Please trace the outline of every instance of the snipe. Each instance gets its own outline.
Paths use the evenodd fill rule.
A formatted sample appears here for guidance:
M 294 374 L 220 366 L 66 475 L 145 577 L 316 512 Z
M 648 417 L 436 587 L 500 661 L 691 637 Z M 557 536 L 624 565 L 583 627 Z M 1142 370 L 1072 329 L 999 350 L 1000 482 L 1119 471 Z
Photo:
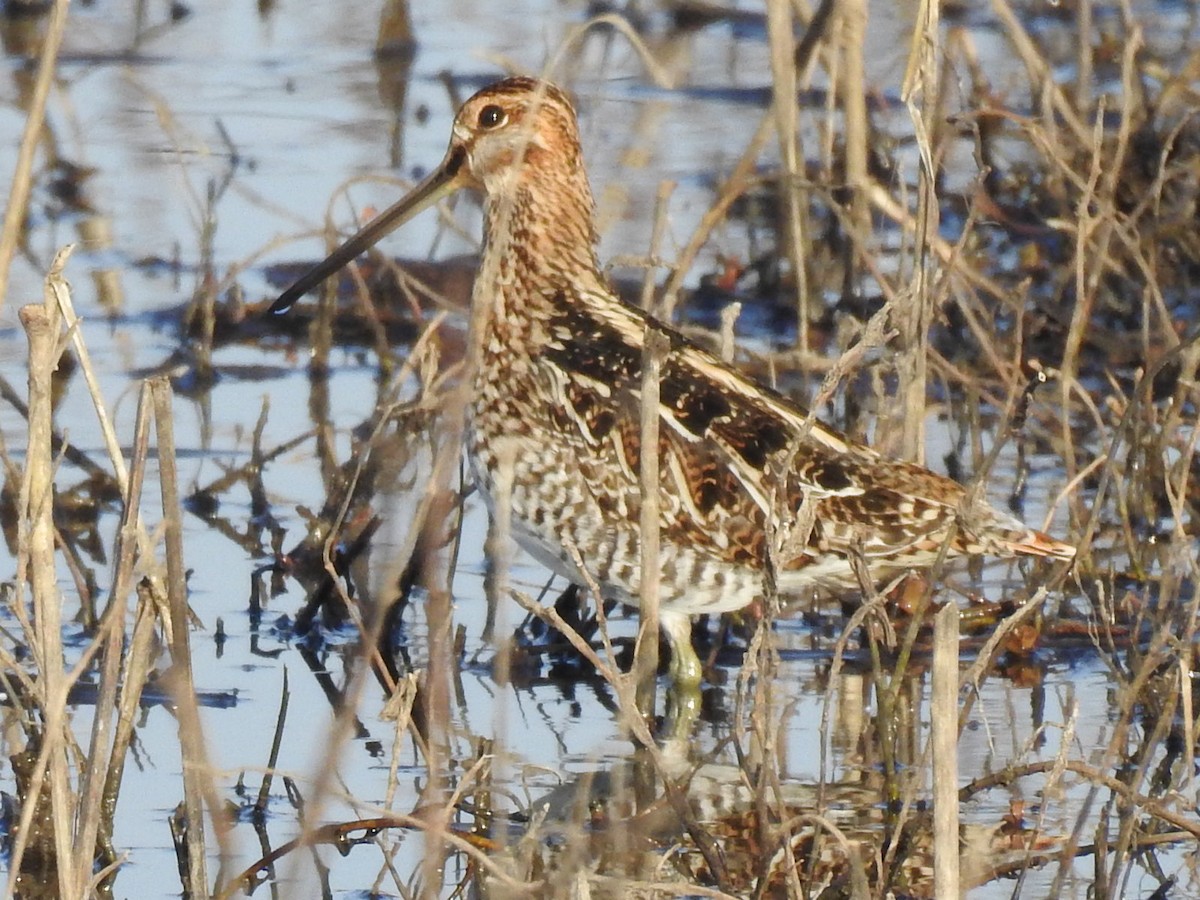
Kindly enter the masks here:
M 660 381 L 660 618 L 673 647 L 672 673 L 678 681 L 697 681 L 701 672 L 689 639 L 689 615 L 737 610 L 763 595 L 769 550 L 768 523 L 774 530 L 773 570 L 779 592 L 856 589 L 855 556 L 879 582 L 909 569 L 931 566 L 945 544 L 950 557 L 978 554 L 1073 558 L 1074 549 L 981 502 L 972 503 L 961 485 L 917 465 L 888 459 L 814 421 L 802 409 L 724 364 L 665 325 L 620 301 L 604 281 L 595 253 L 594 205 L 581 155 L 575 113 L 566 95 L 549 83 L 510 77 L 478 92 L 457 112 L 447 156 L 431 175 L 283 293 L 270 309 L 277 313 L 418 211 L 461 187 L 480 189 L 485 196 L 485 238 L 481 271 L 473 292 L 475 369 L 467 448 L 477 485 L 493 509 L 499 490 L 507 491 L 513 532 L 520 545 L 549 568 L 580 584 L 593 580 L 613 599 L 637 605 L 640 579 L 639 421 L 643 350 L 649 329 L 670 339 Z M 588 578 L 575 564 L 575 547 Z

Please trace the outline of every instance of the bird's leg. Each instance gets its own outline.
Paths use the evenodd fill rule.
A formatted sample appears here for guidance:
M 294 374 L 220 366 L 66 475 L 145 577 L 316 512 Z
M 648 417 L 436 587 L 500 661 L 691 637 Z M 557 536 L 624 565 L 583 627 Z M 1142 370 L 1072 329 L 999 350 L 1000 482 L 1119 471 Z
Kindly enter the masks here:
M 671 653 L 669 673 L 672 684 L 692 686 L 700 684 L 703 672 L 700 661 L 691 643 L 691 620 L 688 614 L 670 611 L 660 611 L 660 628 L 667 638 Z

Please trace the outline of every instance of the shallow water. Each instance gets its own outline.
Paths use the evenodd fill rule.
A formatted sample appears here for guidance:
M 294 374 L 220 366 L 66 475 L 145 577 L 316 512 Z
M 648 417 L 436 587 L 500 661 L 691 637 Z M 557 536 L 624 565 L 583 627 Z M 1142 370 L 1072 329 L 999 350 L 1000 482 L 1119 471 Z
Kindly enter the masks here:
M 417 46 L 410 65 L 378 65 L 372 56 L 379 13 L 372 4 L 250 4 L 207 0 L 176 23 L 157 5 L 139 23 L 136 3 L 76 4 L 48 116 L 48 139 L 63 160 L 93 170 L 81 182 L 86 208 L 66 208 L 41 178 L 30 211 L 27 256 L 17 259 L 0 319 L 0 374 L 21 390 L 26 352 L 14 310 L 40 297 L 43 272 L 62 243 L 78 243 L 67 270 L 88 348 L 121 440 L 131 440 L 139 377 L 168 363 L 181 344 L 171 316 L 205 275 L 199 248 L 209 186 L 222 186 L 212 210 L 211 275 L 232 275 L 251 302 L 271 294 L 263 265 L 321 256 L 326 210 L 340 229 L 386 204 L 442 157 L 453 107 L 440 73 L 449 72 L 460 97 L 500 73 L 499 60 L 536 72 L 583 15 L 582 7 L 539 2 L 512 5 L 499 17 L 485 5 L 458 2 L 412 10 Z M 253 532 L 254 498 L 241 486 L 220 495 L 222 529 L 191 515 L 184 519 L 191 605 L 204 627 L 192 633 L 197 688 L 236 700 L 202 708 L 202 722 L 223 800 L 236 803 L 235 782 L 245 770 L 251 796 L 266 760 L 286 672 L 292 707 L 277 769 L 293 776 L 305 796 L 332 770 L 335 784 L 319 815 L 324 822 L 350 819 L 389 802 L 395 810 L 413 810 L 426 787 L 424 762 L 379 714 L 386 699 L 375 678 L 365 678 L 357 706 L 361 729 L 332 762 L 325 750 L 334 715 L 321 673 L 342 684 L 352 628 L 329 631 L 305 653 L 289 627 L 304 598 L 298 584 L 271 598 L 259 627 L 247 612 L 252 572 L 273 557 L 268 535 Z M 596 34 L 575 55 L 571 69 L 593 181 L 605 221 L 601 258 L 646 255 L 659 179 L 675 180 L 664 256 L 671 259 L 713 201 L 713 181 L 731 168 L 760 119 L 770 71 L 763 23 L 724 24 L 672 35 L 664 13 L 650 12 L 650 43 L 677 78 L 676 90 L 653 86 L 624 39 Z M 473 497 L 468 504 L 453 590 L 452 622 L 465 628 L 464 671 L 450 706 L 457 752 L 481 735 L 495 740 L 494 781 L 518 797 L 536 798 L 583 772 L 611 771 L 631 752 L 605 688 L 541 678 L 516 688 L 491 675 L 492 645 L 483 640 L 486 517 Z M 215 386 L 175 402 L 180 474 L 185 492 L 211 483 L 251 456 L 251 435 L 264 403 L 270 406 L 262 444 L 271 448 L 315 427 L 304 345 L 281 339 L 219 348 Z M 1035 683 L 988 678 L 959 741 L 961 781 L 1012 763 L 1053 760 L 1063 742 L 1085 760 L 1111 741 L 1112 681 L 1103 663 L 1087 652 L 1044 660 Z M 788 618 L 775 629 L 781 659 L 774 698 L 783 732 L 782 772 L 798 785 L 824 779 L 848 789 L 870 780 L 880 757 L 860 741 L 876 700 L 860 665 L 830 681 L 828 641 L 817 641 L 811 624 Z M 177 723 L 166 705 L 146 708 L 117 812 L 114 843 L 127 857 L 114 890 L 129 898 L 177 895 L 179 884 L 167 818 L 181 797 Z M 333 896 L 359 896 L 377 879 L 388 896 L 402 893 L 384 872 L 387 858 L 404 885 L 420 871 L 425 844 L 418 835 L 393 832 L 343 858 L 322 847 Z M 333 351 L 327 420 L 334 456 L 344 462 L 352 453 L 352 430 L 369 418 L 380 388 L 368 353 L 356 348 Z M 305 533 L 301 507 L 319 510 L 327 490 L 310 440 L 266 466 L 264 488 L 289 550 Z M 964 820 L 993 825 L 1019 802 L 1041 810 L 1045 835 L 1063 836 L 1073 828 L 1087 785 L 1073 780 L 1044 797 L 1037 778 L 964 805 Z M 479 219 L 471 203 L 458 203 L 461 237 L 428 212 L 384 245 L 395 256 L 444 258 L 473 250 Z M 396 573 L 419 486 L 379 499 L 384 523 L 369 553 L 363 586 L 384 595 Z M 906 43 L 895 38 L 907 8 L 872 8 L 869 78 L 894 98 L 905 60 Z M 12 172 L 28 64 L 9 40 L 0 97 L 0 172 Z M 698 762 L 731 733 L 736 666 L 725 666 L 730 684 L 707 689 L 687 754 Z M 73 444 L 101 461 L 104 453 L 89 400 L 76 377 L 56 417 Z M 747 228 L 719 228 L 688 280 L 718 269 L 718 256 L 747 257 L 755 246 Z M 1064 480 L 1052 458 L 1035 458 L 1025 517 L 1038 523 Z M 1184 4 L 1155 4 L 1151 40 L 1194 37 L 1196 25 Z M 997 85 L 1015 65 L 987 22 L 968 19 Z M 279 868 L 285 896 L 313 896 L 315 878 L 309 857 L 296 853 Z M 274 847 L 295 836 L 297 818 L 277 781 L 266 831 Z M 920 675 L 906 698 L 913 748 L 927 740 L 927 677 Z M 981 583 L 960 572 L 950 580 L 1000 600 L 1020 579 L 993 565 Z M 427 661 L 424 607 L 415 602 L 404 615 L 415 665 Z M 8 457 L 19 463 L 25 427 L 5 403 L 0 422 Z M 508 576 L 515 587 L 536 596 L 547 575 L 520 556 Z M 1159 860 L 1185 891 L 1197 888 L 1188 853 L 1164 853 Z M 242 866 L 263 850 L 244 813 L 232 833 Z M 928 458 L 936 468 L 956 435 L 932 415 Z M 1021 893 L 1044 897 L 1057 871 L 1051 866 L 1027 874 Z M 1066 880 L 1066 896 L 1085 896 L 1093 873 L 1085 857 Z M 989 495 L 1003 503 L 1012 477 L 1012 456 L 1001 461 Z M 509 634 L 524 615 L 510 601 L 500 605 L 497 635 Z M 1129 896 L 1146 895 L 1160 882 L 1138 867 L 1126 886 Z M 999 880 L 971 896 L 1008 897 L 1014 884 Z M 99 517 L 106 547 L 118 523 L 115 509 Z M 76 708 L 76 732 L 85 741 L 92 708 Z M 907 113 L 894 103 L 878 117 L 885 126 Z M 636 622 L 618 619 L 613 634 L 632 637 Z M 823 763 L 821 718 L 833 718 Z M 109 563 L 92 559 L 102 585 Z M 351 178 L 350 203 L 336 192 Z M 227 640 L 212 639 L 219 619 Z

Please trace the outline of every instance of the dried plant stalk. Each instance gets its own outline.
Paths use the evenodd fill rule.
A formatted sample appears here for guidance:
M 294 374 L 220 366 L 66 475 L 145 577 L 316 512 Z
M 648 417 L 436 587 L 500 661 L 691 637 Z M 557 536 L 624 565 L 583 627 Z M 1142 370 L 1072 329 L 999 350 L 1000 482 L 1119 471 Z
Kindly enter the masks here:
M 808 343 L 808 325 L 811 317 L 805 264 L 807 240 L 805 235 L 803 205 L 805 196 L 802 190 L 803 161 L 799 140 L 797 98 L 797 78 L 792 5 L 786 0 L 770 0 L 767 4 L 767 18 L 773 93 L 772 109 L 781 157 L 780 197 L 783 208 L 781 219 L 783 224 L 782 244 L 794 274 L 798 323 L 797 343 L 804 350 Z
M 19 242 L 21 229 L 31 191 L 34 156 L 43 139 L 45 110 L 67 21 L 69 0 L 55 0 L 40 53 L 36 78 L 23 133 L 2 226 L 0 226 L 0 309 L 4 305 L 12 260 Z
M 178 494 L 171 389 L 167 377 L 159 376 L 149 381 L 155 418 L 165 536 L 169 620 L 165 623 L 173 665 L 173 682 L 181 744 L 188 854 L 187 888 L 193 897 L 208 896 L 204 811 L 206 798 L 219 836 L 222 832 L 219 799 L 212 783 L 195 694 L 189 632 L 190 623 L 183 552 L 181 510 Z
M 53 511 L 54 484 L 53 433 L 53 375 L 62 353 L 61 320 L 50 283 L 61 276 L 62 254 L 47 276 L 44 303 L 24 306 L 18 312 L 29 343 L 29 380 L 27 453 L 19 497 L 17 603 L 23 603 L 20 586 L 27 583 L 31 591 L 34 615 L 33 629 L 26 633 L 39 674 L 36 696 L 43 719 L 39 757 L 22 812 L 21 837 L 27 836 L 33 810 L 47 778 L 54 818 L 54 847 L 60 889 L 73 896 L 73 825 L 76 810 L 70 787 L 66 749 L 66 704 L 69 681 L 65 672 L 61 628 L 62 599 L 58 590 L 55 557 Z M 19 853 L 14 853 L 13 872 L 19 871 Z
M 640 544 L 641 566 L 639 590 L 639 629 L 636 648 L 635 676 L 637 683 L 637 706 L 643 715 L 652 716 L 654 711 L 655 683 L 658 664 L 660 554 L 659 513 L 659 388 L 662 366 L 669 348 L 669 337 L 649 325 L 645 331 L 642 365 L 639 474 L 641 493 L 640 522 Z
M 936 193 L 938 156 L 934 143 L 939 133 L 938 123 L 939 103 L 938 80 L 940 61 L 939 0 L 924 0 L 919 4 L 904 92 L 913 124 L 920 160 L 912 285 L 900 314 L 901 348 L 897 363 L 900 379 L 898 408 L 902 415 L 900 453 L 905 459 L 924 462 L 924 431 L 929 333 L 933 315 L 933 288 L 931 243 L 939 231 L 939 199 Z
M 959 862 L 958 765 L 959 611 L 953 603 L 948 603 L 935 616 L 931 699 L 930 703 L 934 818 L 934 864 L 935 896 L 951 898 L 960 896 Z

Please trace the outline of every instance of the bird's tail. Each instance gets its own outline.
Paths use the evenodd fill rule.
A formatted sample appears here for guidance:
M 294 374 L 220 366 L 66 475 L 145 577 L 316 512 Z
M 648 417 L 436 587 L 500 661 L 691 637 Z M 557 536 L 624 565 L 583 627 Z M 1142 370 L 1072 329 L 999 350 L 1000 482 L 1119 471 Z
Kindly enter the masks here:
M 1009 554 L 1035 556 L 1061 560 L 1072 560 L 1076 554 L 1076 548 L 1072 545 L 1055 539 L 1039 531 L 1028 529 L 1029 530 L 1011 531 L 999 538 L 998 542 Z

